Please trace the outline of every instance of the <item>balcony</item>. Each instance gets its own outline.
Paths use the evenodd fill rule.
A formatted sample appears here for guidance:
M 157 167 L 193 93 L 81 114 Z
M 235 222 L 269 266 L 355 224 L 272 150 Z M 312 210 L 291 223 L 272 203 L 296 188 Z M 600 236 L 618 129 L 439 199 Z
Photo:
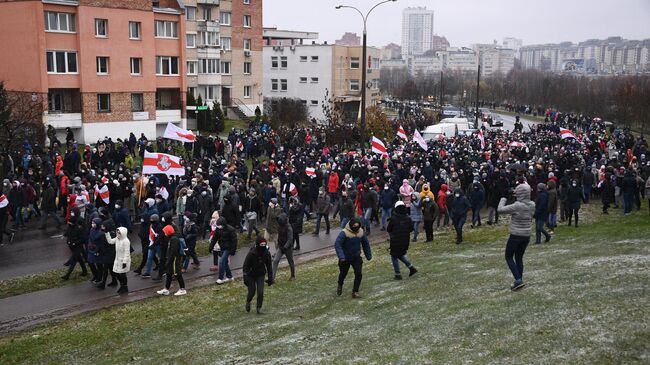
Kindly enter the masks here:
M 210 32 L 219 32 L 219 22 L 212 20 L 197 20 L 197 31 Z
M 181 122 L 181 109 L 176 109 L 174 110 L 156 110 L 156 124 L 178 123 Z
M 156 90 L 156 123 L 164 123 L 171 122 L 176 123 L 181 121 L 181 94 L 180 89 L 177 88 L 165 89 L 160 88 Z
M 64 129 L 67 127 L 73 128 L 73 129 L 82 127 L 82 113 L 53 113 L 48 111 L 46 121 L 47 119 L 47 124 L 51 125 L 56 129 Z
M 219 0 L 197 0 L 197 4 L 217 5 L 219 5 Z
M 221 85 L 222 83 L 222 79 L 221 74 L 198 74 L 197 81 L 198 85 Z
M 200 45 L 198 46 L 197 47 L 197 52 L 198 58 L 220 58 L 221 52 L 221 50 L 219 46 L 213 45 Z
M 48 90 L 48 103 L 47 120 L 54 128 L 61 129 L 67 127 L 80 128 L 82 123 L 81 110 L 81 103 L 80 90 L 71 88 L 70 89 L 62 88 L 53 88 Z

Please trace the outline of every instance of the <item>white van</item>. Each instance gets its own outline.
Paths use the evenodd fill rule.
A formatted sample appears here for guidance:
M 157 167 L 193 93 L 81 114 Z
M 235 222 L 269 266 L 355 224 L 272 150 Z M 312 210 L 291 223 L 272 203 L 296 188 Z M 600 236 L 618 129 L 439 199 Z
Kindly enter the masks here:
M 422 131 L 422 136 L 425 141 L 436 140 L 443 138 L 449 138 L 457 136 L 458 129 L 457 125 L 453 123 L 440 123 L 438 124 L 429 126 Z

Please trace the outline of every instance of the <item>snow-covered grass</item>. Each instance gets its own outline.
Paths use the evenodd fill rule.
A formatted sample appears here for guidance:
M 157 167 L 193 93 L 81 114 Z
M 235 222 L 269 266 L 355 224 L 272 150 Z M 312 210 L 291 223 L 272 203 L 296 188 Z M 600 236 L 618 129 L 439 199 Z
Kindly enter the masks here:
M 408 255 L 420 272 L 413 277 L 395 282 L 385 244 L 374 247 L 374 260 L 365 263 L 361 300 L 351 300 L 352 271 L 347 279 L 343 296 L 337 297 L 335 292 L 338 269 L 334 258 L 319 259 L 297 267 L 298 281 L 289 282 L 286 269 L 278 275 L 278 284 L 266 289 L 265 315 L 248 314 L 243 310 L 245 289 L 241 281 L 218 287 L 190 288 L 187 296 L 155 298 L 49 324 L 0 339 L 0 363 L 51 364 L 71 363 L 114 364 L 137 363 L 233 364 L 242 363 L 265 364 L 377 364 L 477 363 L 500 364 L 629 364 L 650 362 L 650 222 L 646 209 L 624 218 L 615 210 L 611 216 L 600 216 L 591 207 L 581 228 L 560 226 L 550 244 L 530 245 L 525 256 L 525 289 L 513 293 L 508 289 L 512 279 L 503 259 L 503 248 L 507 237 L 505 226 L 467 230 L 466 243 L 455 246 L 449 233 L 437 235 L 434 244 L 414 243 Z

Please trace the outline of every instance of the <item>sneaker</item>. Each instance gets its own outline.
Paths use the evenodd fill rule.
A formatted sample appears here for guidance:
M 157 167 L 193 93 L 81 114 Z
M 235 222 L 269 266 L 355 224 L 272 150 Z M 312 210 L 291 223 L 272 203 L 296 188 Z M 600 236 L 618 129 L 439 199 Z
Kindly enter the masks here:
M 141 278 L 145 279 L 146 278 L 151 278 L 151 277 L 150 273 L 143 273 L 141 276 Z
M 230 278 L 226 277 L 224 280 L 224 282 L 228 282 L 233 281 L 235 280 L 231 277 Z
M 409 277 L 410 277 L 417 273 L 418 271 L 415 267 L 411 266 L 413 267 L 409 268 Z
M 166 296 L 170 295 L 170 291 L 167 289 L 163 289 L 158 291 L 157 290 L 157 294 Z
M 10 244 L 13 243 L 15 237 L 15 233 L 13 231 L 11 234 L 10 232 L 9 241 Z
M 218 270 L 218 266 L 211 266 L 210 269 L 211 272 L 217 272 Z
M 337 296 L 341 296 L 342 295 L 342 291 L 343 287 L 342 285 L 338 285 L 337 287 L 337 291 L 336 292 Z
M 526 284 L 521 281 L 516 281 L 512 284 L 511 289 L 513 291 L 517 291 L 523 288 Z
M 219 279 L 215 282 L 220 285 L 225 283 L 227 282 L 227 278 L 226 280 Z
M 362 298 L 360 294 L 357 292 L 353 292 L 352 294 L 352 298 L 354 299 L 358 299 Z
M 545 242 L 546 243 L 547 243 L 551 240 L 551 236 L 550 234 L 546 237 Z
M 141 270 L 139 269 L 137 269 L 133 271 L 136 276 L 140 275 L 141 274 Z
M 394 276 L 394 280 L 402 280 L 402 276 L 398 274 Z
M 175 294 L 174 292 L 174 296 L 180 296 L 188 294 L 186 290 L 181 288 L 182 289 L 179 289 Z
M 251 308 L 251 304 L 250 302 L 246 302 L 245 307 L 246 312 L 250 312 Z

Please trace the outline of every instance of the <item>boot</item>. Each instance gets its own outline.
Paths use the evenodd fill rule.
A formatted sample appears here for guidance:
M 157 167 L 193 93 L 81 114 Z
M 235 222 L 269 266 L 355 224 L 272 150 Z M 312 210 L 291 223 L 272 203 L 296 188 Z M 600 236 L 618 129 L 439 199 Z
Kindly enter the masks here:
M 410 277 L 417 273 L 419 271 L 413 266 L 412 265 L 409 269 L 409 277 Z
M 300 251 L 300 245 L 296 245 L 294 248 L 295 251 Z
M 263 314 L 262 309 L 261 311 L 261 307 L 257 307 L 256 309 L 256 313 L 259 315 Z
M 125 286 L 121 286 L 118 290 L 117 293 L 119 294 L 123 294 L 128 293 L 129 289 L 128 291 L 128 286 L 124 285 Z
M 116 280 L 112 279 L 114 280 L 112 281 L 108 284 L 107 285 L 107 286 L 112 287 L 117 286 L 117 284 L 118 284 Z
M 342 294 L 343 287 L 342 285 L 338 285 L 337 287 L 337 291 L 336 292 L 337 296 L 341 296 Z
M 362 298 L 360 294 L 357 292 L 353 292 L 352 294 L 352 298 L 354 299 L 358 299 Z
M 251 308 L 251 303 L 247 301 L 245 305 L 245 308 L 246 312 L 250 312 Z

